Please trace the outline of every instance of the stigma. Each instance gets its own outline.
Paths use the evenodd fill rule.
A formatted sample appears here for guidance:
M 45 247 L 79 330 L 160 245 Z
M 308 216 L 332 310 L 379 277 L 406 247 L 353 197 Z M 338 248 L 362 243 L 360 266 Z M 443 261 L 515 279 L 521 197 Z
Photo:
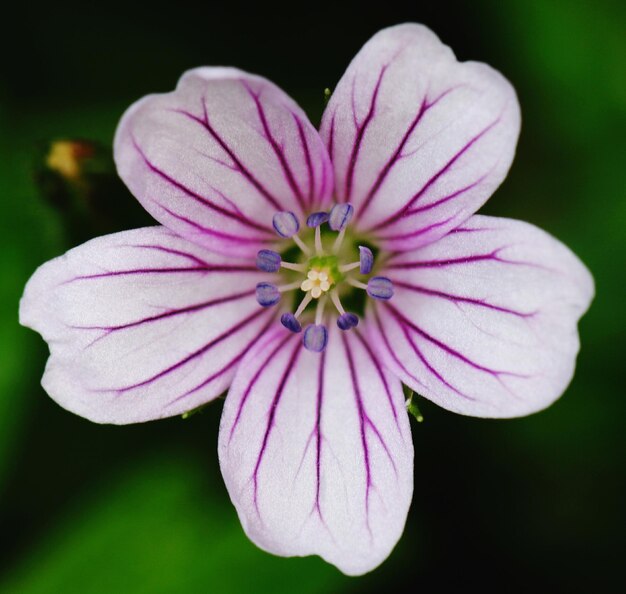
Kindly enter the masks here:
M 300 288 L 306 293 L 310 292 L 312 298 L 317 299 L 330 290 L 334 280 L 327 269 L 312 268 L 307 274 L 307 278 L 302 282 Z
M 374 255 L 370 247 L 358 245 L 358 261 L 345 261 L 345 254 L 355 253 L 356 249 L 345 248 L 346 232 L 355 209 L 349 204 L 337 204 L 328 212 L 312 212 L 306 219 L 306 230 L 300 238 L 301 223 L 293 212 L 283 211 L 273 214 L 273 226 L 277 234 L 283 240 L 282 250 L 259 250 L 256 259 L 257 268 L 265 272 L 279 274 L 289 281 L 282 284 L 263 282 L 257 284 L 256 299 L 262 307 L 273 307 L 281 303 L 284 294 L 299 290 L 304 293 L 303 298 L 292 300 L 296 310 L 283 312 L 279 321 L 289 332 L 302 333 L 303 347 L 312 352 L 321 352 L 326 348 L 329 334 L 327 324 L 333 320 L 341 331 L 348 331 L 358 326 L 359 320 L 357 315 L 344 309 L 341 299 L 347 297 L 355 290 L 363 290 L 367 296 L 375 299 L 388 300 L 393 296 L 393 283 L 384 276 L 370 276 L 375 267 Z M 285 253 L 293 253 L 294 248 L 301 254 L 296 263 L 283 260 Z M 323 238 L 322 227 L 326 223 L 328 227 Z M 328 234 L 334 234 L 329 243 Z

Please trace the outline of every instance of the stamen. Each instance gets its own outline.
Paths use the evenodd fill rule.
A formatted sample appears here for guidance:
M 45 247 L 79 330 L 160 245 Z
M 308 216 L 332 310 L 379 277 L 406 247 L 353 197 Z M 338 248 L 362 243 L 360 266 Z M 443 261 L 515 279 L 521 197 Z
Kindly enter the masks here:
M 264 249 L 257 253 L 256 265 L 258 269 L 267 272 L 277 272 L 281 266 L 281 258 L 280 254 L 272 250 Z
M 372 251 L 368 248 L 364 246 L 359 246 L 360 268 L 360 274 L 369 274 L 373 268 L 374 262 L 374 257 Z
M 333 246 L 332 250 L 335 255 L 338 252 L 342 244 L 345 234 L 345 229 L 344 227 L 339 233 L 333 245 Z
M 299 221 L 294 213 L 290 211 L 281 211 L 273 215 L 273 226 L 277 234 L 285 238 L 289 238 L 295 235 L 298 231 L 300 227 Z
M 323 254 L 324 252 L 321 240 L 321 230 L 319 226 L 317 226 L 315 230 L 315 243 L 316 253 L 319 255 Z
M 329 220 L 329 214 L 326 212 L 315 212 L 310 215 L 307 219 L 307 226 L 312 228 L 321 226 L 321 225 Z
M 339 251 L 345 238 L 347 226 L 354 214 L 354 207 L 349 203 L 334 205 L 329 212 L 314 212 L 306 218 L 306 226 L 314 230 L 314 248 L 310 247 L 299 236 L 300 222 L 292 211 L 282 211 L 275 213 L 272 220 L 274 229 L 280 237 L 292 239 L 294 243 L 307 257 L 305 263 L 283 262 L 280 252 L 268 249 L 261 250 L 257 253 L 256 262 L 257 268 L 265 272 L 275 273 L 285 269 L 297 272 L 300 280 L 282 285 L 263 282 L 256 285 L 256 299 L 262 307 L 276 306 L 284 292 L 300 289 L 306 293 L 294 313 L 286 312 L 280 316 L 280 323 L 292 333 L 302 333 L 302 346 L 313 352 L 321 352 L 326 348 L 328 340 L 328 326 L 324 325 L 326 303 L 331 300 L 339 315 L 333 315 L 340 330 L 347 331 L 359 325 L 359 317 L 351 312 L 346 312 L 339 297 L 338 284 L 343 282 L 366 291 L 368 295 L 376 299 L 387 300 L 393 296 L 394 288 L 391 280 L 382 276 L 370 278 L 367 284 L 344 274 L 358 269 L 360 274 L 369 276 L 374 266 L 374 256 L 372 250 L 365 246 L 359 246 L 359 261 L 344 264 L 340 263 Z M 321 227 L 326 221 L 337 234 L 330 253 L 323 248 Z M 318 299 L 314 315 L 306 314 L 308 324 L 305 329 L 300 319 L 313 299 Z
M 354 209 L 351 204 L 337 204 L 331 209 L 329 217 L 329 226 L 334 231 L 339 231 L 338 237 L 336 239 L 333 246 L 333 253 L 337 253 L 343 241 L 347 225 L 353 215 Z
M 303 344 L 306 349 L 315 352 L 322 352 L 326 347 L 328 339 L 328 332 L 326 326 L 315 324 L 311 324 L 304 330 L 303 340 Z
M 301 250 L 304 254 L 309 255 L 311 254 L 311 251 L 309 247 L 300 239 L 298 235 L 295 234 L 291 237 L 296 244 Z
M 332 302 L 340 314 L 344 314 L 346 312 L 345 311 L 340 301 L 338 294 L 336 290 L 332 290 L 334 291 L 330 292 L 330 297 Z
M 301 283 L 297 281 L 292 283 L 284 285 L 279 286 L 278 289 L 281 293 L 283 292 L 287 292 L 292 290 L 300 288 Z
M 294 315 L 295 318 L 298 318 L 302 313 L 307 306 L 312 300 L 313 298 L 311 294 L 307 293 L 298 307 Z
M 367 294 L 374 298 L 381 300 L 389 300 L 394 294 L 394 289 L 392 281 L 388 278 L 379 276 L 370 278 L 367 285 Z
M 359 317 L 352 313 L 344 313 L 338 317 L 337 321 L 337 325 L 341 330 L 346 331 L 352 328 L 357 326 L 359 322 Z
M 339 267 L 340 272 L 347 272 L 359 267 L 360 267 L 360 262 L 357 261 L 349 264 L 343 265 Z
M 307 269 L 304 265 L 286 262 L 281 262 L 281 267 L 287 269 L 296 271 L 301 272 L 303 272 Z
M 284 313 L 281 317 L 281 324 L 290 331 L 294 333 L 299 333 L 302 329 L 301 325 L 293 314 L 289 313 Z
M 276 305 L 280 299 L 280 291 L 276 285 L 269 283 L 262 282 L 257 284 L 256 289 L 256 299 L 259 304 L 264 307 L 270 307 Z
M 357 288 L 359 288 L 367 291 L 368 287 L 368 285 L 362 282 L 352 278 L 348 278 L 347 281 L 349 284 Z
M 326 304 L 326 296 L 318 301 L 317 306 L 315 318 L 315 324 L 317 325 L 321 325 L 323 318 L 324 309 Z
M 353 215 L 354 209 L 352 205 L 347 203 L 335 205 L 331 210 L 329 216 L 329 226 L 334 231 L 340 231 L 345 229 Z
M 351 278 L 347 279 L 348 283 L 355 287 L 366 290 L 369 296 L 381 300 L 389 300 L 394 294 L 394 289 L 392 281 L 386 277 L 378 276 L 369 279 L 367 284 Z

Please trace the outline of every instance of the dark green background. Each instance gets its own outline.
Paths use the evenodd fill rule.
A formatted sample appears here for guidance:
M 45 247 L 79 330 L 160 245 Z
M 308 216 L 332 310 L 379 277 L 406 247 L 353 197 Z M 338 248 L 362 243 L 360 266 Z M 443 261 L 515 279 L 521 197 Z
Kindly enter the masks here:
M 362 592 L 399 591 L 438 592 L 478 585 L 485 591 L 618 592 L 623 563 L 624 493 L 620 483 L 623 472 L 625 289 L 626 157 L 626 18 L 623 2 L 538 0 L 514 2 L 483 2 L 414 2 L 368 8 L 347 3 L 332 7 L 309 1 L 281 11 L 260 4 L 254 9 L 236 3 L 102 6 L 48 2 L 43 8 L 21 2 L 3 10 L 0 43 L 0 484 L 1 591 L 11 593 Z M 416 457 L 414 498 L 405 534 L 386 564 L 364 578 L 347 578 L 318 559 L 278 559 L 261 552 L 245 539 L 227 495 L 217 465 L 216 438 L 221 402 L 192 417 L 124 427 L 96 426 L 57 407 L 38 386 L 48 349 L 37 335 L 17 325 L 17 303 L 25 281 L 40 263 L 66 250 L 76 239 L 64 215 L 41 198 L 32 172 L 43 143 L 57 137 L 82 137 L 110 144 L 119 116 L 132 101 L 149 92 L 170 90 L 183 70 L 200 65 L 234 65 L 272 78 L 300 102 L 316 123 L 323 107 L 322 88 L 334 85 L 355 52 L 380 27 L 405 21 L 428 24 L 463 59 L 484 60 L 502 71 L 518 90 L 523 116 L 522 134 L 512 171 L 484 212 L 532 221 L 567 243 L 593 271 L 598 297 L 580 325 L 582 348 L 574 381 L 562 399 L 545 412 L 520 420 L 490 421 L 460 417 L 424 403 L 425 423 L 413 426 Z M 117 228 L 131 227 L 131 197 L 127 216 L 114 223 Z

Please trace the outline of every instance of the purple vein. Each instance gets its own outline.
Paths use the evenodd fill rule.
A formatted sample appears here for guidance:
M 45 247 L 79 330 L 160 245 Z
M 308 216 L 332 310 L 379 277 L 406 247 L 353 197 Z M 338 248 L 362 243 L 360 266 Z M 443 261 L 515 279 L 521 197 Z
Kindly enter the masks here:
M 265 454 L 271 433 L 274 426 L 274 421 L 287 381 L 295 366 L 302 349 L 302 344 L 299 340 L 296 346 L 288 360 L 288 362 L 283 373 L 276 393 L 271 404 L 264 435 L 261 447 L 253 473 L 254 493 L 254 502 L 257 513 L 260 516 L 257 497 L 258 493 L 258 473 Z
M 194 255 L 184 251 L 166 247 L 158 245 L 142 244 L 131 244 L 126 247 L 128 247 L 159 251 L 165 253 L 173 255 L 180 256 L 193 262 L 201 266 L 210 266 L 209 263 Z
M 388 65 L 383 65 L 381 69 L 375 86 L 372 95 L 368 112 L 364 120 L 357 126 L 355 139 L 353 145 L 346 175 L 345 184 L 344 201 L 349 202 L 351 197 L 355 167 L 358 160 L 361 147 L 364 136 L 374 116 L 376 107 L 377 98 L 386 69 Z M 352 108 L 354 117 L 356 118 L 356 108 L 353 104 Z
M 422 352 L 413 339 L 409 332 L 409 330 L 405 324 L 397 318 L 394 319 L 400 328 L 413 351 L 417 356 L 428 371 L 432 374 L 442 383 L 447 387 L 458 395 L 467 400 L 474 401 L 475 399 L 457 389 L 456 387 L 449 383 L 433 365 L 429 361 Z
M 528 376 L 507 371 L 501 370 L 495 370 L 475 362 L 470 358 L 449 346 L 443 342 L 433 337 L 406 317 L 393 305 L 386 303 L 385 305 L 389 310 L 394 318 L 399 322 L 407 326 L 417 334 L 428 342 L 434 345 L 447 354 L 461 361 L 473 369 L 484 372 L 499 379 L 501 375 L 504 375 L 523 378 L 527 378 Z
M 95 390 L 101 392 L 112 392 L 124 393 L 150 384 L 166 376 L 170 373 L 184 366 L 191 361 L 196 359 L 209 351 L 218 344 L 231 337 L 248 325 L 265 311 L 261 310 L 255 310 L 252 314 L 231 328 L 192 353 L 165 369 L 150 377 L 140 382 L 126 387 L 101 390 Z
M 387 380 L 383 371 L 369 344 L 367 342 L 362 336 L 360 331 L 354 330 L 354 334 L 360 342 L 363 347 L 366 351 L 384 386 L 388 402 L 392 412 L 398 432 L 401 432 L 397 412 Z
M 170 406 L 197 392 L 212 382 L 219 377 L 223 375 L 232 368 L 235 367 L 248 352 L 261 338 L 265 333 L 271 324 L 275 322 L 275 317 L 270 317 L 268 321 L 249 344 L 230 361 L 223 367 L 206 378 L 200 383 L 174 399 L 167 405 Z
M 192 273 L 205 273 L 220 272 L 224 273 L 239 272 L 253 272 L 258 273 L 257 269 L 251 266 L 197 266 L 193 267 L 175 267 L 153 268 L 146 268 L 118 271 L 112 271 L 88 275 L 84 275 L 73 277 L 61 283 L 66 284 L 79 280 L 85 280 L 132 275 L 163 274 Z
M 456 303 L 466 303 L 474 306 L 486 308 L 491 310 L 513 315 L 522 318 L 529 318 L 534 316 L 538 312 L 522 312 L 501 306 L 494 305 L 488 302 L 484 299 L 478 299 L 460 296 L 408 283 L 396 279 L 392 279 L 395 286 L 404 288 L 411 291 L 447 300 Z
M 285 155 L 285 151 L 275 138 L 269 125 L 266 113 L 258 94 L 253 91 L 246 82 L 242 80 L 241 83 L 254 102 L 256 107 L 257 113 L 262 126 L 265 139 L 270 145 L 283 171 L 283 175 L 301 207 L 305 210 L 305 205 L 303 195 Z
M 248 385 L 239 404 L 236 416 L 231 427 L 229 435 L 229 444 L 239 423 L 239 422 L 245 406 L 253 388 L 256 384 L 269 362 L 289 341 L 292 335 L 287 335 L 269 354 L 258 368 Z
M 204 226 L 190 219 L 171 210 L 158 202 L 155 201 L 156 204 L 171 216 L 177 220 L 186 224 L 201 232 L 201 233 L 211 235 L 228 241 L 232 241 L 238 243 L 271 243 L 273 239 L 268 238 L 246 237 L 230 234 L 214 230 Z
M 328 151 L 331 162 L 334 162 L 334 146 L 335 128 L 336 110 L 331 117 L 331 121 L 328 142 Z
M 387 269 L 403 269 L 426 268 L 440 268 L 457 265 L 464 265 L 475 262 L 482 261 L 487 261 L 508 262 L 498 257 L 498 252 L 502 251 L 507 246 L 503 246 L 485 254 L 478 254 L 470 256 L 437 260 L 418 261 L 397 263 L 389 263 Z
M 350 350 L 346 338 L 342 336 L 344 347 L 348 362 L 351 380 L 359 417 L 361 445 L 363 453 L 366 475 L 366 491 L 365 496 L 366 524 L 371 537 L 371 530 L 369 522 L 369 499 L 370 491 L 373 485 L 371 473 L 370 456 L 369 447 L 367 441 L 366 426 L 367 428 L 367 417 L 363 405 L 359 386 L 351 351 Z
M 184 314 L 196 312 L 254 295 L 255 289 L 222 297 L 188 306 L 182 308 L 172 309 L 165 312 L 116 326 L 71 326 L 75 329 L 90 330 L 103 330 L 110 334 L 116 331 L 134 327 Z
M 298 129 L 300 143 L 307 168 L 308 176 L 308 194 L 307 201 L 309 206 L 311 205 L 315 192 L 315 175 L 309 146 L 304 127 L 298 116 L 294 113 L 291 113 L 293 117 Z
M 407 233 L 401 234 L 393 232 L 389 235 L 377 235 L 377 240 L 397 241 L 405 239 L 412 238 L 427 234 L 432 231 L 446 226 L 454 219 L 456 215 L 453 215 L 442 220 L 431 223 L 423 227 L 411 231 Z
M 447 163 L 424 184 L 421 189 L 414 194 L 406 204 L 395 213 L 372 227 L 372 230 L 377 230 L 385 227 L 395 222 L 404 216 L 409 209 L 424 195 L 433 184 L 449 171 L 452 166 L 476 143 L 495 126 L 501 121 L 499 117 L 473 137 L 459 150 L 449 159 Z
M 452 200 L 473 189 L 485 180 L 491 171 L 490 172 L 482 176 L 474 182 L 466 186 L 431 203 L 415 208 L 406 211 L 403 216 L 406 217 L 433 209 Z
M 232 160 L 235 164 L 240 172 L 244 177 L 272 206 L 278 210 L 284 210 L 278 201 L 263 185 L 242 162 L 235 153 L 216 130 L 212 126 L 209 121 L 206 103 L 206 99 L 202 98 L 203 117 L 198 117 L 191 113 L 184 110 L 172 110 L 196 122 L 202 126 Z
M 429 103 L 425 95 L 415 116 L 410 123 L 398 145 L 393 153 L 380 171 L 374 183 L 365 198 L 363 203 L 360 208 L 360 216 L 362 216 L 375 196 L 393 167 L 399 162 L 402 152 L 410 138 L 420 123 L 425 114 L 442 99 L 458 87 L 454 87 L 446 90 Z
M 199 194 L 169 175 L 150 161 L 134 138 L 133 137 L 132 141 L 135 148 L 148 168 L 159 177 L 182 192 L 186 195 L 204 206 L 238 222 L 244 225 L 266 233 L 271 233 L 268 228 L 249 219 L 236 212 L 233 212 L 214 203 L 206 197 Z
M 320 504 L 321 476 L 322 437 L 321 428 L 323 404 L 324 384 L 324 375 L 326 351 L 324 351 L 320 357 L 320 363 L 318 371 L 318 386 L 316 402 L 316 424 L 315 428 L 316 444 L 316 484 L 315 507 L 319 515 L 320 519 L 324 522 Z
M 385 344 L 387 351 L 398 366 L 404 373 L 424 389 L 428 388 L 414 375 L 410 372 L 397 356 L 394 349 L 390 343 L 388 336 L 384 330 L 383 325 L 378 312 L 378 308 L 376 306 L 373 310 L 377 328 Z

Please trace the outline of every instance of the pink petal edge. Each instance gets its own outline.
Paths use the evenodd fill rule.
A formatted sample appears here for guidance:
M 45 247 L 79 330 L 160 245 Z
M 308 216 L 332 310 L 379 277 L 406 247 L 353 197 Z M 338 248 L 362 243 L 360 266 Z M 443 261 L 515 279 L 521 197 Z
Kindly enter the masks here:
M 489 198 L 505 177 L 512 162 L 520 127 L 520 110 L 514 89 L 500 73 L 482 63 L 457 61 L 451 49 L 441 43 L 436 35 L 421 24 L 404 24 L 382 30 L 369 40 L 353 60 L 334 91 L 323 116 L 321 132 L 333 162 L 338 200 L 354 204 L 356 220 L 360 230 L 371 233 L 389 250 L 413 249 L 437 240 L 469 217 Z
M 388 556 L 402 533 L 412 495 L 413 448 L 400 382 L 379 365 L 372 350 L 356 330 L 346 334 L 333 327 L 327 350 L 321 354 L 306 352 L 298 337 L 281 330 L 271 332 L 251 349 L 240 366 L 226 400 L 220 428 L 219 445 L 220 464 L 226 485 L 248 537 L 265 551 L 284 556 L 319 555 L 348 575 L 358 575 L 373 569 Z
M 333 185 L 332 169 L 327 152 L 317 132 L 297 104 L 275 85 L 266 79 L 232 68 L 204 68 L 187 71 L 181 78 L 175 91 L 165 94 L 148 95 L 131 106 L 120 120 L 114 143 L 114 153 L 118 172 L 132 193 L 159 222 L 192 241 L 213 250 L 225 253 L 251 254 L 262 244 L 276 241 L 272 226 L 272 215 L 279 210 L 293 211 L 300 216 L 306 211 L 318 209 L 330 201 Z
M 20 304 L 20 323 L 39 332 L 49 344 L 51 353 L 42 382 L 49 395 L 63 407 L 94 422 L 121 424 L 140 422 L 177 415 L 202 405 L 220 395 L 230 384 L 237 365 L 249 347 L 272 321 L 271 312 L 260 308 L 255 299 L 255 284 L 268 273 L 260 273 L 249 260 L 225 259 L 179 237 L 162 226 L 123 232 L 94 239 L 41 266 L 29 280 Z
M 396 293 L 390 303 L 376 306 L 369 328 L 372 342 L 387 365 L 405 383 L 422 395 L 449 410 L 462 414 L 481 417 L 513 417 L 527 415 L 547 407 L 563 393 L 572 378 L 579 345 L 577 322 L 588 308 L 594 294 L 593 280 L 588 270 L 567 247 L 540 229 L 520 221 L 476 215 L 441 240 L 424 248 L 392 258 L 384 272 L 394 283 Z

